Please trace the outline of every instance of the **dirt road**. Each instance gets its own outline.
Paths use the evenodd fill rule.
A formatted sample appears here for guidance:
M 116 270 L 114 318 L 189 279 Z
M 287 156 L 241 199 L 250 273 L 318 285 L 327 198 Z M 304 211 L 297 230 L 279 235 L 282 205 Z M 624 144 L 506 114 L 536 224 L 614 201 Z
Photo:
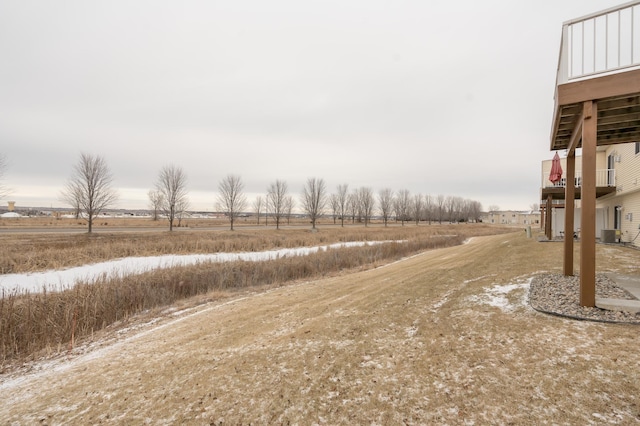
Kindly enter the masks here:
M 595 424 L 610 423 L 631 424 L 640 422 L 640 351 L 635 350 L 640 327 L 582 322 L 543 315 L 532 310 L 525 301 L 530 277 L 537 272 L 559 269 L 561 262 L 561 244 L 541 244 L 518 233 L 477 238 L 462 246 L 432 251 L 383 267 L 275 289 L 202 305 L 122 333 L 117 341 L 69 359 L 40 365 L 30 373 L 4 380 L 0 385 L 0 417 L 7 424 L 306 424 Z M 629 273 L 638 263 L 640 252 L 610 246 L 598 248 L 598 256 L 608 268 Z

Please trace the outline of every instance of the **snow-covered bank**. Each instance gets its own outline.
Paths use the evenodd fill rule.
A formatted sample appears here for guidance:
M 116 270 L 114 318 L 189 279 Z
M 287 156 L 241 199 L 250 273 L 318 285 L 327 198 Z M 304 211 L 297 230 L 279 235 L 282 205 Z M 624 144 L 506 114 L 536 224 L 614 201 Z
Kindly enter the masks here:
M 0 291 L 9 292 L 27 290 L 31 292 L 39 292 L 46 288 L 47 291 L 58 291 L 72 287 L 78 282 L 87 282 L 91 283 L 101 278 L 116 278 L 143 273 L 151 270 L 191 265 L 206 262 L 253 261 L 252 262 L 273 260 L 278 258 L 307 255 L 323 250 L 347 247 L 358 247 L 388 243 L 395 241 L 370 241 L 366 242 L 348 242 L 312 247 L 289 248 L 257 252 L 222 253 L 181 255 L 169 255 L 142 257 L 130 257 L 61 270 L 53 270 L 35 273 L 0 275 Z

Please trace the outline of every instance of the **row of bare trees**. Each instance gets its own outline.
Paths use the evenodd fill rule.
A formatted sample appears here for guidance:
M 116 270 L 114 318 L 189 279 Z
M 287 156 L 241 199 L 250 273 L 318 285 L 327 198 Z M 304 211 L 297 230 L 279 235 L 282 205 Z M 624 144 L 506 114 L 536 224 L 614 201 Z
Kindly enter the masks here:
M 82 153 L 78 161 L 74 167 L 71 175 L 60 195 L 61 200 L 73 207 L 77 218 L 81 217 L 87 221 L 88 233 L 92 232 L 94 220 L 103 210 L 117 202 L 119 196 L 113 187 L 113 176 L 106 162 L 103 157 Z M 155 219 L 161 213 L 165 215 L 169 222 L 169 229 L 172 230 L 176 219 L 180 220 L 189 207 L 186 175 L 181 168 L 173 165 L 166 165 L 160 171 L 155 184 L 155 189 L 148 192 Z
M 348 184 L 338 184 L 336 193 L 328 194 L 324 180 L 313 177 L 307 180 L 301 194 L 301 210 L 309 218 L 314 229 L 319 217 L 330 214 L 335 224 L 339 218 L 342 227 L 346 221 L 363 223 L 366 227 L 374 216 L 380 217 L 386 226 L 392 220 L 402 223 L 413 221 L 418 225 L 421 221 L 436 222 L 458 222 L 479 221 L 483 209 L 480 202 L 459 197 L 439 195 L 435 196 L 419 194 L 412 194 L 406 189 L 395 192 L 388 188 L 381 190 L 376 196 L 370 187 L 360 187 L 350 192 Z M 257 215 L 259 224 L 262 213 L 266 222 L 270 216 L 275 219 L 277 229 L 283 217 L 290 217 L 293 207 L 293 198 L 287 194 L 286 182 L 278 180 L 268 188 L 267 197 L 258 196 L 253 203 L 253 213 Z M 231 216 L 230 210 L 225 210 L 226 215 Z
M 299 210 L 309 218 L 314 230 L 319 218 L 330 214 L 335 224 L 339 218 L 342 227 L 346 221 L 363 223 L 366 227 L 375 216 L 381 218 L 385 226 L 392 220 L 402 223 L 413 221 L 444 222 L 479 221 L 481 212 L 481 203 L 455 196 L 412 194 L 406 189 L 395 192 L 387 187 L 376 194 L 370 187 L 359 187 L 350 192 L 348 184 L 338 185 L 335 193 L 329 194 L 324 179 L 313 177 L 307 179 L 301 192 Z M 61 195 L 61 199 L 74 208 L 77 217 L 82 217 L 88 222 L 88 233 L 92 232 L 93 220 L 106 208 L 117 201 L 118 195 L 112 186 L 113 177 L 103 157 L 82 153 Z M 162 215 L 169 221 L 169 230 L 173 230 L 176 220 L 179 226 L 183 216 L 189 207 L 186 173 L 179 166 L 167 165 L 160 170 L 153 189 L 148 192 L 150 205 L 155 221 Z M 266 195 L 257 197 L 251 206 L 259 221 L 263 214 L 266 226 L 269 218 L 273 219 L 278 230 L 284 218 L 289 219 L 296 207 L 294 197 L 290 195 L 286 181 L 277 180 L 268 186 Z M 229 218 L 231 231 L 240 214 L 246 213 L 247 203 L 243 182 L 240 176 L 231 174 L 223 178 L 218 185 L 216 208 Z M 0 157 L 0 176 L 5 167 L 4 159 Z
M 420 221 L 437 222 L 456 222 L 479 221 L 482 210 L 481 202 L 452 196 L 436 195 L 411 194 L 409 190 L 405 189 L 395 192 L 389 188 L 385 188 L 379 191 L 376 198 L 370 188 L 364 187 L 359 188 L 349 193 L 347 184 L 337 186 L 337 192 L 329 196 L 329 203 L 334 224 L 338 218 L 343 226 L 345 219 L 351 219 L 351 222 L 364 222 L 366 227 L 375 212 L 386 226 L 391 219 L 404 225 L 405 222 L 413 221 L 418 225 Z

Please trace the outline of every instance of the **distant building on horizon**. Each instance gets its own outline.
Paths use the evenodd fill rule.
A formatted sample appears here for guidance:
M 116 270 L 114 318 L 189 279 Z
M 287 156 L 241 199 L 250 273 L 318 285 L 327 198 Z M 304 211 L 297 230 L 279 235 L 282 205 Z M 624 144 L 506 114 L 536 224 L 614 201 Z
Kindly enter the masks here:
M 501 210 L 499 211 L 491 211 L 483 214 L 482 219 L 481 217 L 483 223 L 507 225 L 540 226 L 541 215 L 541 211 L 531 211 Z

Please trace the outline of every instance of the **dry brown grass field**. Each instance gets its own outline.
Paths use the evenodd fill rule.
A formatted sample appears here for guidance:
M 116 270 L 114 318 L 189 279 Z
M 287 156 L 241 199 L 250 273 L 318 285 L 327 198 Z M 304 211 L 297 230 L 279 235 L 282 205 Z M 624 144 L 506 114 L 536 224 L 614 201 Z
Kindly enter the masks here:
M 65 228 L 82 230 L 87 228 L 87 222 L 82 219 L 76 219 L 65 217 L 40 216 L 32 217 L 8 218 L 0 218 L 0 229 L 31 228 L 36 228 L 40 231 L 47 229 L 54 230 Z M 99 216 L 94 221 L 94 228 L 96 232 L 104 231 L 108 233 L 109 229 L 118 228 L 167 229 L 169 224 L 166 218 L 160 218 L 154 221 L 150 217 L 112 216 Z M 175 230 L 187 229 L 210 228 L 214 227 L 219 228 L 229 227 L 229 220 L 223 217 L 188 217 L 181 220 L 178 227 L 178 219 L 174 223 Z M 237 218 L 233 226 L 244 227 L 263 226 L 275 228 L 275 220 L 270 217 L 265 225 L 265 217 L 260 217 L 260 224 L 255 216 Z M 309 220 L 305 218 L 293 217 L 289 219 L 281 219 L 280 226 L 309 226 Z M 319 220 L 319 226 L 335 224 L 333 219 L 324 217 Z M 351 224 L 351 220 L 345 220 L 345 225 Z M 340 220 L 335 222 L 339 224 Z
M 561 270 L 561 244 L 540 243 L 519 232 L 478 237 L 463 245 L 425 251 L 388 264 L 347 270 L 322 278 L 216 292 L 179 301 L 161 310 L 146 312 L 101 331 L 65 355 L 28 363 L 21 369 L 4 373 L 0 382 L 0 417 L 5 424 L 542 424 L 636 424 L 640 422 L 640 352 L 636 351 L 638 326 L 575 321 L 538 313 L 527 305 L 527 288 L 531 277 L 540 272 Z M 640 252 L 622 247 L 597 246 L 598 269 L 637 275 Z
M 291 281 L 329 275 L 353 268 L 368 267 L 398 259 L 424 250 L 455 245 L 473 236 L 503 232 L 507 229 L 481 225 L 435 225 L 425 226 L 365 227 L 361 226 L 325 228 L 320 232 L 310 232 L 308 226 L 277 230 L 244 228 L 234 231 L 193 229 L 183 232 L 139 232 L 137 227 L 125 228 L 126 232 L 88 234 L 60 233 L 32 232 L 4 234 L 0 240 L 0 270 L 4 273 L 29 273 L 42 270 L 59 269 L 125 257 L 171 254 L 254 252 L 275 249 L 324 245 L 334 242 L 384 240 L 403 241 L 368 247 L 336 248 L 299 257 L 286 257 L 260 262 L 201 262 L 192 266 L 161 269 L 140 274 L 113 277 L 101 276 L 97 282 L 89 283 L 80 282 L 62 291 L 41 290 L 34 293 L 23 291 L 2 291 L 0 298 L 0 365 L 14 364 L 18 361 L 55 353 L 112 324 L 142 312 L 164 307 L 183 299 L 216 291 L 286 283 Z
M 146 256 L 166 254 L 206 253 L 225 252 L 253 251 L 306 246 L 348 241 L 358 241 L 430 238 L 434 236 L 456 236 L 464 238 L 498 232 L 505 232 L 508 228 L 480 224 L 428 225 L 416 226 L 412 224 L 385 226 L 377 224 L 366 227 L 359 224 L 342 227 L 327 223 L 318 226 L 319 232 L 311 232 L 309 225 L 300 221 L 294 225 L 277 230 L 273 227 L 255 227 L 255 223 L 229 231 L 227 221 L 217 220 L 217 229 L 213 230 L 200 226 L 177 231 L 169 232 L 164 224 L 159 228 L 149 231 L 138 225 L 141 221 L 154 224 L 159 223 L 144 219 L 130 219 L 116 220 L 113 225 L 122 231 L 109 233 L 109 228 L 96 226 L 97 232 L 91 234 L 69 232 L 74 226 L 59 224 L 53 219 L 57 232 L 42 232 L 44 220 L 37 218 L 30 225 L 5 226 L 13 232 L 0 232 L 0 274 L 31 272 L 68 267 L 128 256 Z M 27 232 L 19 232 L 22 227 L 29 228 Z
M 0 229 L 6 229 L 19 227 L 54 228 L 87 228 L 87 222 L 82 219 L 76 219 L 65 217 L 41 216 L 33 217 L 7 218 L 0 218 Z M 148 217 L 112 216 L 100 216 L 95 219 L 94 224 L 97 231 L 117 227 L 168 228 L 168 221 L 162 217 L 155 221 Z M 181 221 L 181 227 L 190 228 L 198 228 L 216 226 L 224 226 L 229 224 L 228 220 L 223 218 L 186 218 Z M 255 218 L 241 218 L 237 220 L 239 225 L 255 225 L 257 222 Z M 261 224 L 264 224 L 264 218 L 261 218 Z M 177 226 L 177 221 L 173 224 Z

